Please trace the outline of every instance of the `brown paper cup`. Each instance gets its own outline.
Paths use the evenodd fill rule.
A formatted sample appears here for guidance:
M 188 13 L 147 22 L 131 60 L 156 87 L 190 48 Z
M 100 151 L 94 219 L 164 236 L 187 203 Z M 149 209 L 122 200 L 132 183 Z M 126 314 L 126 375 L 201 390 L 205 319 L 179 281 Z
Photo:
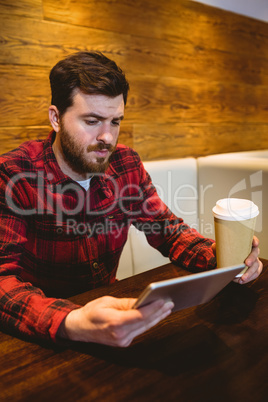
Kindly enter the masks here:
M 213 209 L 215 230 L 216 250 L 217 267 L 221 268 L 241 264 L 243 263 L 250 253 L 252 248 L 252 243 L 257 215 L 259 213 L 258 208 L 252 201 L 248 200 L 228 198 L 217 201 L 216 205 Z M 245 268 L 240 275 L 248 269 Z
M 216 246 L 216 251 L 217 267 L 226 267 L 234 265 L 242 264 L 251 252 L 253 236 L 255 227 L 256 217 L 247 220 L 239 221 L 234 221 L 222 220 L 214 217 L 215 230 Z

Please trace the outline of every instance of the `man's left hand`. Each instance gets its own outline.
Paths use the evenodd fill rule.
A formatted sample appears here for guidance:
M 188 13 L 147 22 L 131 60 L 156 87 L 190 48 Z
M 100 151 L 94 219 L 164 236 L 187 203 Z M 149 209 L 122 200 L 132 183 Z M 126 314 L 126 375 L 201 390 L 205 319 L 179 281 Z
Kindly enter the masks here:
M 245 264 L 248 268 L 246 272 L 239 278 L 234 280 L 236 282 L 241 283 L 239 284 L 244 284 L 253 280 L 257 278 L 261 273 L 263 268 L 263 263 L 259 260 L 258 256 L 260 251 L 259 248 L 259 241 L 258 239 L 255 235 L 253 238 L 252 245 L 252 249 L 250 254 L 246 259 L 244 262 Z M 216 246 L 215 242 L 212 246 L 212 248 L 215 255 L 216 253 Z
M 259 260 L 258 256 L 260 251 L 259 248 L 259 242 L 258 238 L 254 235 L 252 245 L 252 249 L 250 254 L 247 258 L 246 257 L 245 264 L 248 268 L 246 272 L 242 275 L 242 277 L 237 280 L 238 283 L 243 284 L 244 284 L 253 280 L 257 278 L 261 273 L 263 268 L 263 263 Z

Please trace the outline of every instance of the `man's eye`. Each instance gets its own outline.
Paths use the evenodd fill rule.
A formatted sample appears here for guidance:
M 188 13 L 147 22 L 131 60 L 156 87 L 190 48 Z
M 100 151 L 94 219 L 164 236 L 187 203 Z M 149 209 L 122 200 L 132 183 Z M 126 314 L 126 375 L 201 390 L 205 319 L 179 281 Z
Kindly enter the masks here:
M 94 125 L 98 123 L 98 121 L 96 120 L 87 120 L 84 122 L 88 125 Z
M 112 121 L 112 123 L 113 125 L 120 126 L 120 121 L 119 120 L 116 120 Z

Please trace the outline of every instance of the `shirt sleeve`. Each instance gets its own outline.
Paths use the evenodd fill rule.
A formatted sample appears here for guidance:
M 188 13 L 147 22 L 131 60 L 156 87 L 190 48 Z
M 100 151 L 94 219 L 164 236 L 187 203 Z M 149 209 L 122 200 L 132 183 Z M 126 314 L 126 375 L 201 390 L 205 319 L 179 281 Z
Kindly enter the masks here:
M 15 334 L 20 334 L 27 337 L 38 339 L 51 340 L 55 342 L 61 342 L 57 335 L 58 328 L 63 320 L 70 311 L 79 307 L 67 300 L 61 299 L 49 298 L 38 288 L 23 279 L 23 268 L 21 265 L 21 258 L 23 251 L 23 246 L 27 240 L 27 220 L 22 216 L 16 214 L 8 207 L 6 197 L 6 187 L 8 179 L 1 171 L 0 176 L 0 326 L 4 329 Z
M 138 159 L 138 166 L 140 173 L 140 187 L 142 195 L 142 203 L 136 204 L 136 210 L 142 211 L 132 223 L 140 230 L 144 232 L 150 245 L 159 250 L 164 256 L 169 257 L 172 262 L 186 269 L 196 272 L 212 269 L 216 267 L 216 260 L 212 248 L 213 240 L 204 237 L 194 229 L 188 225 L 180 218 L 174 215 L 170 209 L 165 205 L 158 195 L 149 175 L 145 170 L 141 161 Z

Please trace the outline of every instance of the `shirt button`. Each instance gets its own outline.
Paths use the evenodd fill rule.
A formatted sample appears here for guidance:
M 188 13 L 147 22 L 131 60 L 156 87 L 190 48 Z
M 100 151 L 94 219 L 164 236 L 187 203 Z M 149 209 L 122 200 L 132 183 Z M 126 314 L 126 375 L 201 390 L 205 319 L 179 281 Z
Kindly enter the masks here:
M 63 229 L 62 227 L 58 227 L 56 230 L 57 235 L 62 235 L 64 230 Z
M 98 269 L 99 265 L 97 262 L 94 262 L 93 264 L 93 268 L 96 269 Z
M 109 215 L 108 217 L 109 219 L 113 219 L 114 217 L 114 215 Z

